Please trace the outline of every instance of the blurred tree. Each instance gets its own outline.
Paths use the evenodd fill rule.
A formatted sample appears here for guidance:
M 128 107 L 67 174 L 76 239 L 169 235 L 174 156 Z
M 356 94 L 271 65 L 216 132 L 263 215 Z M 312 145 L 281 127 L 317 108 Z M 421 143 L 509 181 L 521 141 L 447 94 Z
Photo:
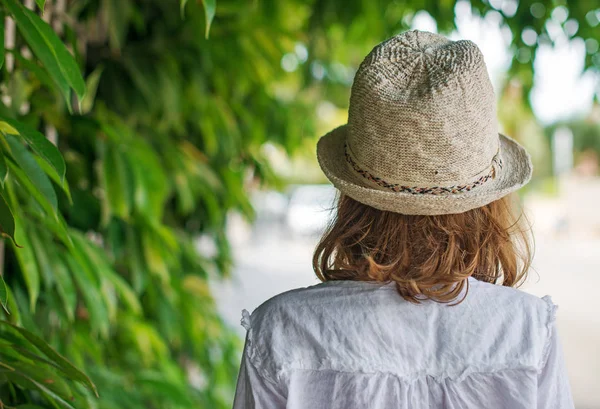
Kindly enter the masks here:
M 312 0 L 217 1 L 101 0 L 0 0 L 2 51 L 0 122 L 0 226 L 6 246 L 0 283 L 0 300 L 6 320 L 0 323 L 0 407 L 155 408 L 229 408 L 238 368 L 240 341 L 218 316 L 207 282 L 210 277 L 228 277 L 232 263 L 225 231 L 226 215 L 231 210 L 253 217 L 246 189 L 258 183 L 279 184 L 262 148 L 267 141 L 291 153 L 316 135 L 315 107 L 325 99 L 344 109 L 355 67 L 375 43 L 409 27 L 416 13 L 428 11 L 442 33 L 453 29 L 456 1 Z M 598 70 L 598 5 L 590 1 L 472 1 L 476 14 L 498 13 L 512 33 L 515 55 L 510 74 L 522 82 L 524 101 L 532 80 L 532 61 L 539 43 L 551 42 L 556 28 L 587 43 L 586 69 Z M 213 242 L 215 251 L 199 253 L 195 240 L 200 236 Z M 530 42 L 529 28 L 539 41 Z M 101 399 L 93 397 L 97 386 Z
M 587 118 L 581 119 L 579 118 L 567 121 L 560 121 L 545 128 L 545 135 L 548 145 L 550 145 L 554 134 L 560 128 L 565 128 L 570 130 L 573 136 L 573 145 L 574 163 L 576 166 L 582 161 L 598 163 L 600 156 L 600 121 L 592 114 Z M 592 173 L 597 174 L 596 169 Z M 600 112 L 596 106 L 597 112 Z

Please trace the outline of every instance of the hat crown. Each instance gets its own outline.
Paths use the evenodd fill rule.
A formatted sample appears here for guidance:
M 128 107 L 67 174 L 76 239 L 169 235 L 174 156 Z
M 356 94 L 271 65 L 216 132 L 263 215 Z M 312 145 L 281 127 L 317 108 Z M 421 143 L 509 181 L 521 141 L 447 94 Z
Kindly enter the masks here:
M 357 71 L 351 91 L 348 125 L 349 129 L 347 144 L 350 165 L 388 183 L 419 186 L 445 186 L 466 183 L 490 171 L 500 147 L 496 114 L 496 100 L 481 50 L 472 42 L 467 40 L 453 41 L 436 34 L 414 30 L 398 35 L 376 46 L 364 60 Z

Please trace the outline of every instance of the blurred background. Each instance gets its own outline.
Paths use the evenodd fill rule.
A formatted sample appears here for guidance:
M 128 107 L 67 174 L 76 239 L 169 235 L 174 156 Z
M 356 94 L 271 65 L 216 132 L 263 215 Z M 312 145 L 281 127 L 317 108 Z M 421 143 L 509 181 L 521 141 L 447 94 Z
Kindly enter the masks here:
M 315 152 L 317 138 L 346 121 L 350 86 L 359 63 L 376 44 L 411 27 L 474 41 L 483 52 L 498 100 L 498 114 L 502 132 L 517 139 L 533 155 L 534 179 L 520 193 L 537 240 L 534 267 L 523 289 L 537 295 L 551 294 L 558 308 L 558 321 L 577 409 L 600 408 L 600 361 L 596 350 L 600 342 L 600 182 L 598 166 L 600 151 L 600 2 L 596 0 L 304 0 L 0 0 L 0 231 L 4 239 L 0 251 L 0 408 L 231 408 L 245 333 L 240 324 L 242 307 L 250 311 L 279 292 L 318 283 L 311 269 L 312 250 L 330 215 L 337 194 L 318 169 Z

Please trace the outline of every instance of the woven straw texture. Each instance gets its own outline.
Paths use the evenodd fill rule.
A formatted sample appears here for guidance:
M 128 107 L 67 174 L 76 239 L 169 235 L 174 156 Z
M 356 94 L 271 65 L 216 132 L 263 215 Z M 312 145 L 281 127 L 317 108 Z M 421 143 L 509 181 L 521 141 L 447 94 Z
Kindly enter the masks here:
M 494 201 L 526 184 L 531 177 L 532 167 L 529 155 L 516 141 L 498 133 L 496 114 L 496 100 L 481 51 L 472 41 L 453 41 L 434 33 L 412 30 L 396 36 L 376 46 L 361 64 L 356 74 L 351 92 L 348 123 L 322 137 L 317 146 L 317 155 L 323 172 L 339 190 L 358 201 L 376 208 L 400 213 L 430 215 L 460 213 Z

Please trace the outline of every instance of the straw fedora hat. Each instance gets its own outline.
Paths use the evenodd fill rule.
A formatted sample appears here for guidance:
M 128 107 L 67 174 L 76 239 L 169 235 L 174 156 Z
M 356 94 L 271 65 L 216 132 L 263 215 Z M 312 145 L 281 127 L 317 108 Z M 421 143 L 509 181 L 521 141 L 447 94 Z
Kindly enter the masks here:
M 322 136 L 317 145 L 318 161 L 326 176 L 343 194 L 377 209 L 412 215 L 435 215 L 460 213 L 485 205 L 502 197 L 526 184 L 531 179 L 532 165 L 529 154 L 514 140 L 499 133 L 496 115 L 496 100 L 481 51 L 473 42 L 466 40 L 452 41 L 442 36 L 424 31 L 412 30 L 398 35 L 376 46 L 364 60 L 357 71 L 351 91 L 348 123 Z

